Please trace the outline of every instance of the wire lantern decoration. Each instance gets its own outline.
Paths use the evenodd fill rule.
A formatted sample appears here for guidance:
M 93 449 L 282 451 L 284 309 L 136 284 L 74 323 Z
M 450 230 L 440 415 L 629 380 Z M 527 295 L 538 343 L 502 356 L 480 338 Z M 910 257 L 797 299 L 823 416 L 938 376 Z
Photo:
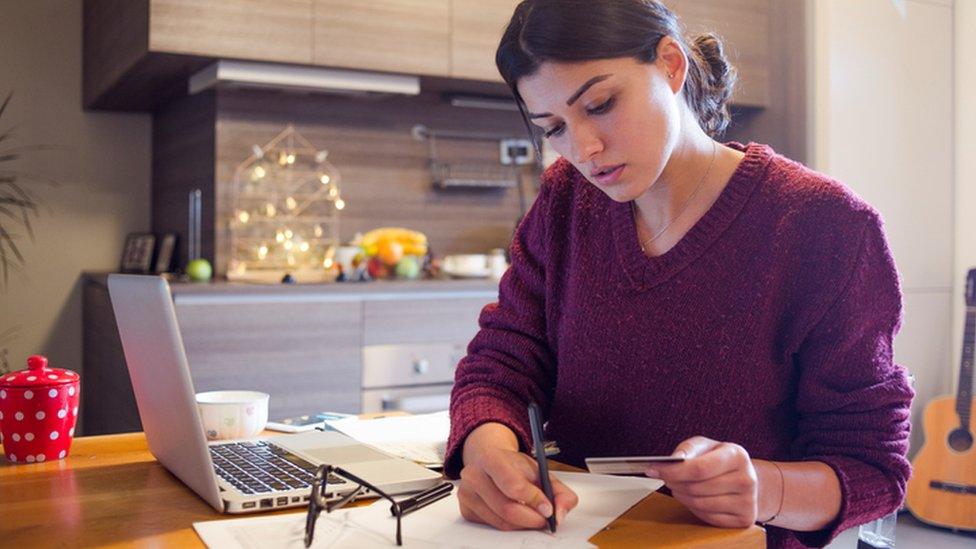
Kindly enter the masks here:
M 339 242 L 339 215 L 345 204 L 340 191 L 341 175 L 334 165 L 328 161 L 328 151 L 317 149 L 290 124 L 283 131 L 263 146 L 254 145 L 250 156 L 238 165 L 235 171 L 231 200 L 233 206 L 229 226 L 229 242 L 230 248 L 227 279 L 238 281 L 279 282 L 287 275 L 300 282 L 334 281 L 336 274 L 334 256 Z

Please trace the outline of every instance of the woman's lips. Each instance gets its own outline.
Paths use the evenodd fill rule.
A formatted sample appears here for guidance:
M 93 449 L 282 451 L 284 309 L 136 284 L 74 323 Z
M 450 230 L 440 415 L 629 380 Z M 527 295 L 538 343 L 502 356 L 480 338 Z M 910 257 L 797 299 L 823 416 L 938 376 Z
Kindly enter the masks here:
M 610 171 L 602 174 L 595 175 L 594 177 L 599 184 L 604 185 L 608 185 L 617 181 L 621 175 L 626 164 L 622 164 L 615 167 Z

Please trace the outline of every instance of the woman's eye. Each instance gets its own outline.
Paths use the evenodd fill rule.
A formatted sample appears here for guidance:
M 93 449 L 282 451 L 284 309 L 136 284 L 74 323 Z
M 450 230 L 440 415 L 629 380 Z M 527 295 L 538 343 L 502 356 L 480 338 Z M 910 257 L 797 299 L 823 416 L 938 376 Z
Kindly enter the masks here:
M 613 105 L 614 101 L 614 98 L 611 98 L 603 103 L 587 111 L 591 114 L 602 114 L 608 112 Z
M 557 136 L 562 133 L 564 127 L 565 126 L 561 124 L 545 132 L 544 135 L 545 138 L 549 138 L 555 136 Z
M 587 109 L 587 113 L 597 115 L 603 114 L 609 111 L 613 106 L 614 102 L 614 98 L 611 97 L 610 99 L 595 107 Z M 550 129 L 544 132 L 544 137 L 548 138 L 560 135 L 564 130 L 565 124 L 561 124 Z

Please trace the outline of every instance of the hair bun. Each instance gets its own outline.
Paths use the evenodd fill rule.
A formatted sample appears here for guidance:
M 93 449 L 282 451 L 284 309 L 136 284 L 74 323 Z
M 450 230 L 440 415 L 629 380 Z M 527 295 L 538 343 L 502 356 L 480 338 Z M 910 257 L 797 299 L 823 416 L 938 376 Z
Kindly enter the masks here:
M 713 136 L 723 132 L 731 121 L 731 117 L 728 106 L 737 78 L 737 72 L 726 56 L 721 39 L 715 33 L 707 32 L 696 36 L 692 44 L 694 54 L 698 59 L 701 70 L 701 96 L 699 100 L 701 125 L 708 134 Z

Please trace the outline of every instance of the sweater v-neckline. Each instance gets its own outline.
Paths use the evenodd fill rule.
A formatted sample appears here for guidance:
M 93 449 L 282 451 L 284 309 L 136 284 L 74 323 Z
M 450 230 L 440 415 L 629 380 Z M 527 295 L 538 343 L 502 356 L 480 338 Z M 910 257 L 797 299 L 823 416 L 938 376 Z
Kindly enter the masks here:
M 658 256 L 648 257 L 641 248 L 630 202 L 612 202 L 610 207 L 614 241 L 620 265 L 635 290 L 642 291 L 663 283 L 694 260 L 726 230 L 741 211 L 755 187 L 773 154 L 772 149 L 766 145 L 751 143 L 747 146 L 731 141 L 727 146 L 746 153 L 717 199 L 705 213 L 672 248 Z

